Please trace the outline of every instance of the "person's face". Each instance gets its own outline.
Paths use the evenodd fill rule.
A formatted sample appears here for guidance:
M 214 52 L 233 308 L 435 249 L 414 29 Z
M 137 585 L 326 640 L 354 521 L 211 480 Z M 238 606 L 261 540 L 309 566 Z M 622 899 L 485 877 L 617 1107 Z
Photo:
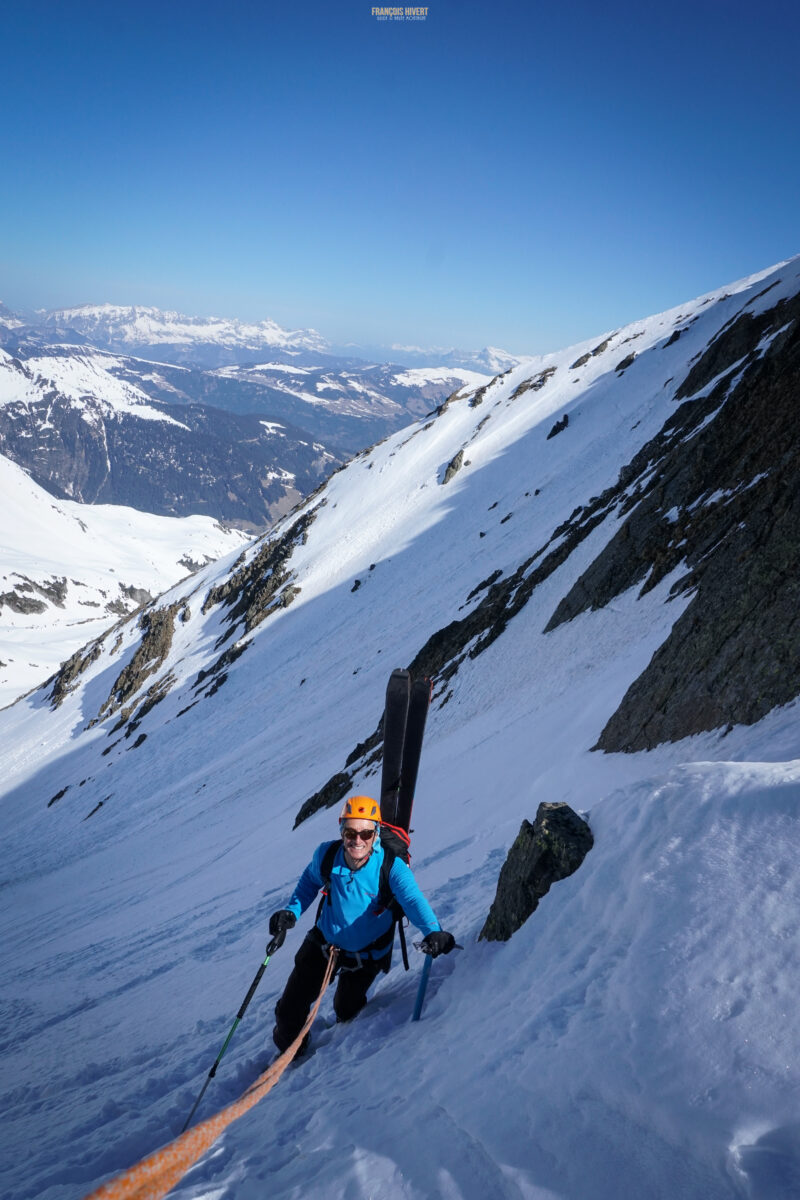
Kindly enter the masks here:
M 373 848 L 375 829 L 373 822 L 361 819 L 351 819 L 345 822 L 342 832 L 343 841 L 347 853 L 351 861 L 358 865 L 364 862 L 369 856 Z M 356 836 L 361 833 L 365 836 Z

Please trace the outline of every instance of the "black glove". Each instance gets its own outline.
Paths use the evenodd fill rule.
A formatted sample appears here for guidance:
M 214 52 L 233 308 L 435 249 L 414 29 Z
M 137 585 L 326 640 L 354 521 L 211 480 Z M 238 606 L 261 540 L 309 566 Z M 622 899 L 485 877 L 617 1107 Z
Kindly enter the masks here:
M 455 938 L 451 933 L 441 930 L 430 932 L 420 944 L 420 950 L 434 958 L 443 953 L 450 953 L 456 946 Z
M 269 933 L 274 936 L 285 932 L 295 926 L 297 918 L 294 913 L 286 909 L 281 909 L 271 915 L 269 922 Z

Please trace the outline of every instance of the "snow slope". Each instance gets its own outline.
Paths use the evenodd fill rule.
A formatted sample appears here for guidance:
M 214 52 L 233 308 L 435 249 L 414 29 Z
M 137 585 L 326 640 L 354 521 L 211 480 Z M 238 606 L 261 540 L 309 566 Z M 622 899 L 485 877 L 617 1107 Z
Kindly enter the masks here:
M 0 455 L 0 662 L 0 708 L 40 683 L 90 638 L 100 635 L 124 616 L 198 567 L 245 543 L 245 536 L 206 517 L 164 518 L 116 505 L 89 506 L 54 499 L 11 462 Z
M 601 756 L 588 748 L 689 601 L 669 594 L 672 576 L 641 597 L 635 589 L 544 634 L 554 608 L 616 530 L 611 512 L 536 589 L 498 638 L 437 683 L 415 809 L 414 872 L 442 921 L 466 948 L 434 964 L 423 1022 L 408 1023 L 418 975 L 396 964 L 352 1026 L 320 1028 L 315 1053 L 220 1141 L 173 1193 L 187 1198 L 336 1197 L 611 1200 L 627 1197 L 783 1200 L 800 1186 L 800 1022 L 796 1007 L 800 739 L 795 701 L 752 726 L 708 733 L 645 753 Z M 0 714 L 4 818 L 1 997 L 4 1020 L 4 1195 L 67 1200 L 178 1133 L 263 955 L 268 914 L 284 903 L 316 844 L 335 833 L 335 814 L 325 809 L 293 829 L 298 810 L 376 727 L 388 670 L 411 661 L 429 637 L 476 606 L 492 572 L 510 575 L 587 500 L 615 483 L 621 466 L 663 426 L 690 363 L 746 303 L 752 312 L 799 288 L 796 260 L 676 309 L 516 368 L 360 456 L 242 557 L 209 566 L 162 597 L 157 610 L 181 611 L 165 655 L 121 709 L 103 710 L 143 641 L 140 623 L 102 641 L 58 708 L 41 691 Z M 529 922 L 507 945 L 476 943 L 508 845 L 541 800 L 564 800 L 589 816 L 596 845 L 577 874 L 554 887 Z M 204 1114 L 240 1093 L 270 1058 L 271 1015 L 310 912 L 270 967 L 204 1102 Z M 375 789 L 374 768 L 359 766 L 352 790 Z M 278 544 L 291 551 L 288 563 L 262 557 Z M 442 483 L 460 450 L 461 469 Z M 258 562 L 251 592 L 241 582 Z M 569 428 L 547 437 L 565 413 Z

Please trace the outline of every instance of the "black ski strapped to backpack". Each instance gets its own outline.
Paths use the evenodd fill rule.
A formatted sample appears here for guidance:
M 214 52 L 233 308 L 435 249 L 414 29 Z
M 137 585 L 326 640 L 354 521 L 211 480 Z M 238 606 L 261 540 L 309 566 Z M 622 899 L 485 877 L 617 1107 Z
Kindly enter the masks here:
M 393 945 L 395 927 L 399 929 L 402 955 L 405 969 L 410 969 L 403 925 L 404 911 L 391 891 L 390 874 L 396 857 L 400 857 L 406 864 L 410 863 L 410 823 L 425 726 L 431 693 L 431 682 L 426 676 L 413 681 L 408 671 L 399 669 L 392 672 L 387 688 L 383 722 L 383 749 L 381 795 L 380 799 L 381 817 L 380 839 L 384 854 L 381 866 L 378 899 L 382 910 L 390 909 L 394 920 L 389 931 L 364 950 L 376 949 Z M 328 896 L 335 858 L 341 842 L 331 842 L 324 855 L 321 865 L 323 892 L 315 919 L 318 923 Z

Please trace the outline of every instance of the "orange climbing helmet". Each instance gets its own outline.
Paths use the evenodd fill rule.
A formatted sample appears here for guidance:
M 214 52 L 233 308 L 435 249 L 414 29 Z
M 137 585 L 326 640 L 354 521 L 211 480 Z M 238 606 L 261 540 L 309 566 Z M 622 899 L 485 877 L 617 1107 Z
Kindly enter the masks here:
M 359 795 L 347 799 L 341 812 L 339 820 L 358 819 L 370 820 L 377 823 L 381 823 L 381 816 L 380 807 L 377 801 L 367 796 Z

